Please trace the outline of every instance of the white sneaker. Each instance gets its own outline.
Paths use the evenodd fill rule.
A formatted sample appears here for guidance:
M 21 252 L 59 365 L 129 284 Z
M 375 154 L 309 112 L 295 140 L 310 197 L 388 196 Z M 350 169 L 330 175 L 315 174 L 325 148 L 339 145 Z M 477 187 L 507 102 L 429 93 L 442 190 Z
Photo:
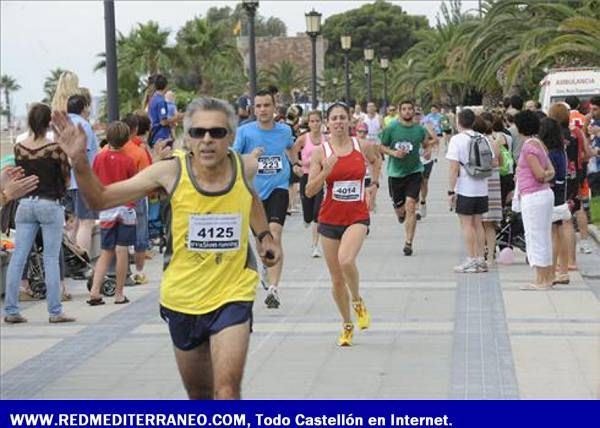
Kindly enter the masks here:
M 313 246 L 312 249 L 312 257 L 314 258 L 318 258 L 322 257 L 322 255 L 319 247 L 317 246 Z
M 426 217 L 427 213 L 427 208 L 426 204 L 420 204 L 420 210 L 421 218 L 424 219 Z
M 582 240 L 581 239 L 579 246 L 579 251 L 584 254 L 589 254 L 593 253 L 593 250 L 588 240 L 586 239 Z
M 480 258 L 476 260 L 477 272 L 483 273 L 484 272 L 488 272 L 488 264 L 484 258 Z
M 268 292 L 267 296 L 264 301 L 268 309 L 275 309 L 279 308 L 280 304 L 280 299 L 278 293 L 277 287 L 273 285 L 272 285 L 268 288 Z
M 453 271 L 457 273 L 475 273 L 479 272 L 479 267 L 477 261 L 473 259 L 467 259 L 465 262 L 460 265 L 454 267 Z

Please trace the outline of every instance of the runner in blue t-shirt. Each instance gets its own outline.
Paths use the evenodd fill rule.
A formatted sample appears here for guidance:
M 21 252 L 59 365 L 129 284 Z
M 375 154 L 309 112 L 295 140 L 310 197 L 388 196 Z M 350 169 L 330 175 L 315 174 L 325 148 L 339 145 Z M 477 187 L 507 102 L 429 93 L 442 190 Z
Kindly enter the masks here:
M 256 94 L 254 102 L 256 121 L 242 126 L 238 129 L 233 149 L 242 154 L 246 154 L 259 150 L 258 163 L 258 170 L 254 180 L 254 186 L 263 203 L 266 212 L 270 230 L 276 242 L 281 242 L 281 236 L 287 213 L 289 198 L 288 190 L 290 173 L 290 161 L 295 165 L 301 165 L 298 161 L 298 148 L 294 146 L 290 127 L 284 124 L 276 123 L 274 119 L 275 104 L 273 95 L 268 91 L 260 91 Z M 283 263 L 283 256 L 278 264 L 268 269 L 267 275 L 268 279 L 268 293 L 265 303 L 270 308 L 278 308 L 280 304 L 278 289 Z
M 148 107 L 148 114 L 151 121 L 151 128 L 148 140 L 148 145 L 152 148 L 157 141 L 170 139 L 172 138 L 171 127 L 176 125 L 181 119 L 181 115 L 177 113 L 173 116 L 169 118 L 169 110 L 165 95 L 167 91 L 167 79 L 163 76 L 159 74 L 154 77 L 154 84 L 156 91 L 151 98 Z

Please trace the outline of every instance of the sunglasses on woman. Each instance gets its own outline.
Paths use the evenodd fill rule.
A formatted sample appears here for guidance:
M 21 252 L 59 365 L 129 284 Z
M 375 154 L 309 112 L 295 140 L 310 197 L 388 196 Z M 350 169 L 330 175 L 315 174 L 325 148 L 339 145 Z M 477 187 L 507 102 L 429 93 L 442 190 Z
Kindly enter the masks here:
M 190 128 L 188 132 L 190 137 L 197 139 L 201 139 L 205 137 L 207 132 L 211 138 L 219 139 L 223 138 L 227 136 L 229 132 L 227 128 L 222 127 L 206 128 L 198 127 Z

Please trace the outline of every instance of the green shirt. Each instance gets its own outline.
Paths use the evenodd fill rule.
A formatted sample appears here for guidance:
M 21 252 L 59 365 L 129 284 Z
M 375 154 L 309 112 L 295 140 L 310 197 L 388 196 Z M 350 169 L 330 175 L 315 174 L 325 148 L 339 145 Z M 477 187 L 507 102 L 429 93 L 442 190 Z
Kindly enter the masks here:
M 406 126 L 397 121 L 390 124 L 383 132 L 381 138 L 381 144 L 393 150 L 397 150 L 402 146 L 412 147 L 411 151 L 403 158 L 399 159 L 388 155 L 387 173 L 389 177 L 395 177 L 399 178 L 423 171 L 423 166 L 420 159 L 420 150 L 427 134 L 425 128 L 420 125 L 415 124 L 411 126 Z

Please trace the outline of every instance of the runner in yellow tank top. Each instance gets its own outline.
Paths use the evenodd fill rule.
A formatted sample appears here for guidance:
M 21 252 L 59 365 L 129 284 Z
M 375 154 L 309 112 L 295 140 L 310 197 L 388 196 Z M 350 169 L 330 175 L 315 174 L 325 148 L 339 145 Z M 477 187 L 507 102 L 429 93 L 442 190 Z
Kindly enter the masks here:
M 240 156 L 230 151 L 238 117 L 225 101 L 202 97 L 189 104 L 184 119 L 184 132 L 187 146 L 191 153 L 177 153 L 173 158 L 153 164 L 132 178 L 106 187 L 102 186 L 91 170 L 86 157 L 85 133 L 71 123 L 65 113 L 54 113 L 53 123 L 62 148 L 71 160 L 80 189 L 93 209 L 104 209 L 140 199 L 150 192 L 163 189 L 170 195 L 170 220 L 168 224 L 169 243 L 165 259 L 165 270 L 161 287 L 161 315 L 168 324 L 175 350 L 175 356 L 184 385 L 190 399 L 240 399 L 240 388 L 248 346 L 253 302 L 258 278 L 249 246 L 248 228 L 257 233 L 257 249 L 265 265 L 272 266 L 279 261 L 281 250 L 270 233 L 262 203 L 250 185 L 257 167 L 256 155 Z

